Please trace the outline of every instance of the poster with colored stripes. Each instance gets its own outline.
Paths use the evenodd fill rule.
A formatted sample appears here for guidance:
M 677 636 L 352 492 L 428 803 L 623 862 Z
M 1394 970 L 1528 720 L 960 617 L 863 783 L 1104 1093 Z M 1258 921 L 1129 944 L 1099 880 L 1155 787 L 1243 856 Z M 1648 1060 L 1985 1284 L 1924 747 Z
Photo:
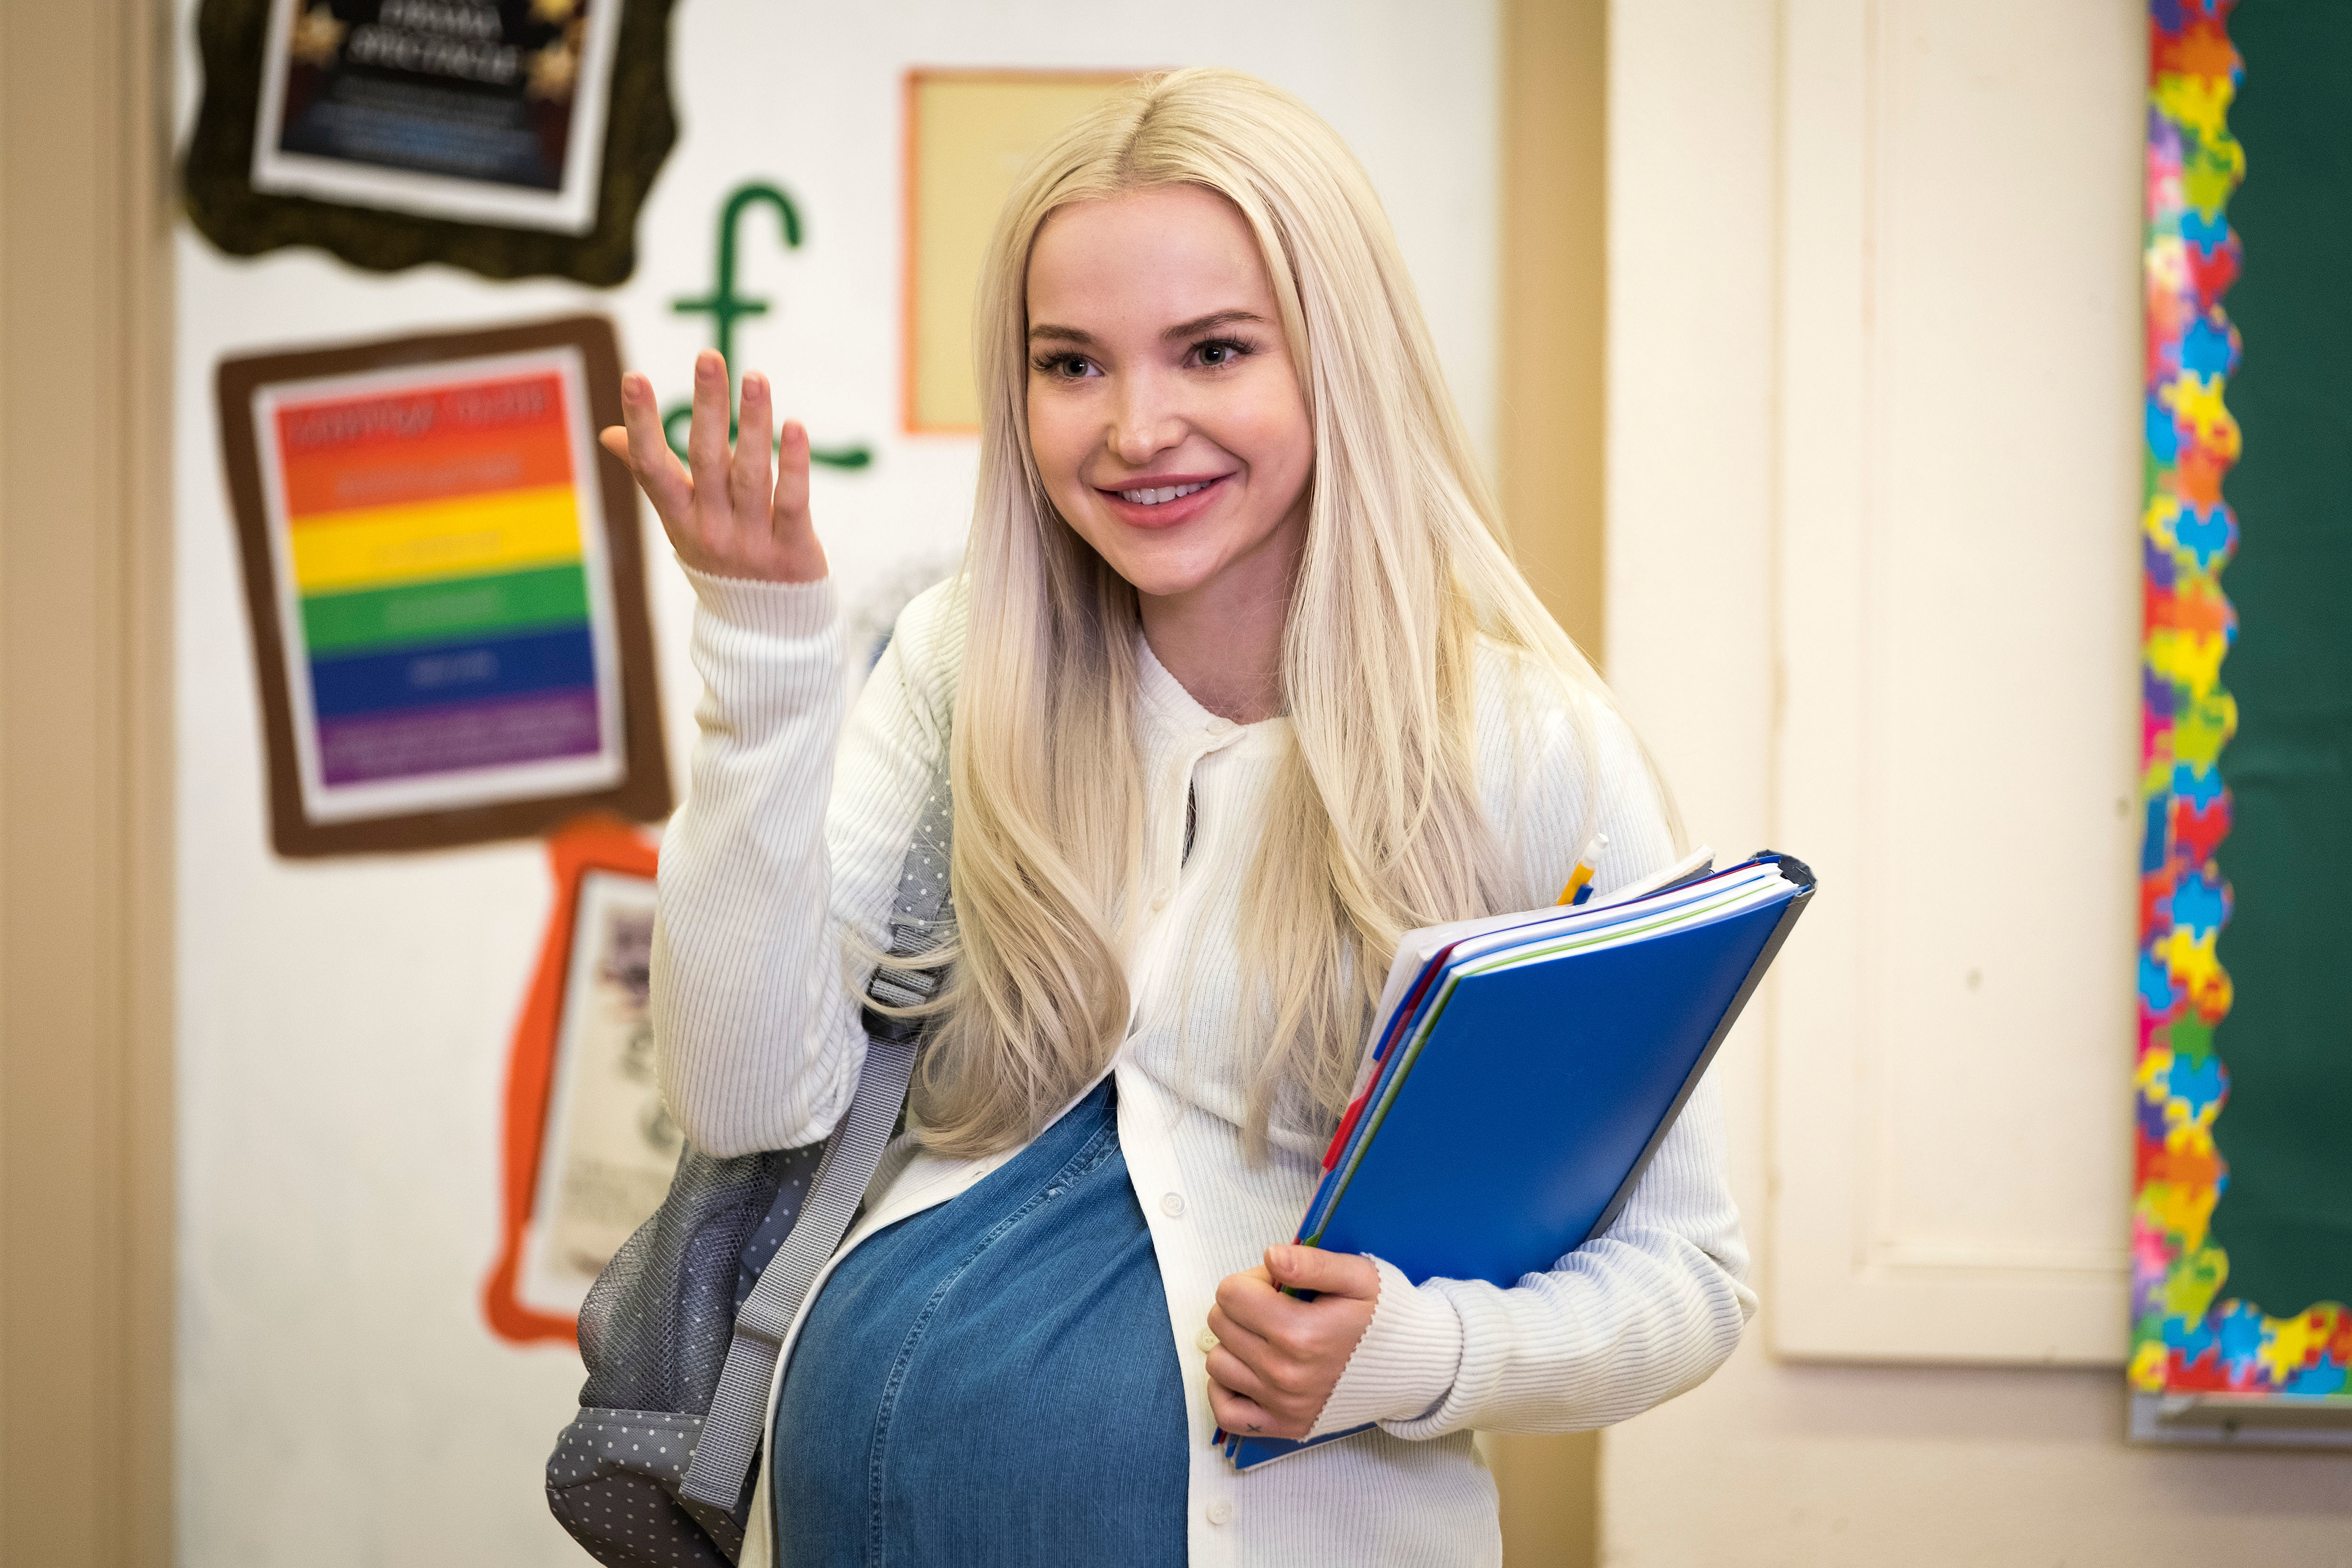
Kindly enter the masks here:
M 626 792 L 635 763 L 626 665 L 632 643 L 649 658 L 635 545 L 636 508 L 624 484 L 619 528 L 611 526 L 586 345 L 567 340 L 510 350 L 383 364 L 334 362 L 299 375 L 285 357 L 241 390 L 254 470 L 247 536 L 259 535 L 255 617 L 266 685 L 281 687 L 284 761 L 299 827 L 308 832 L 399 820 L 446 819 L 520 803 L 588 800 Z M 509 833 L 521 820 L 509 811 L 496 820 Z

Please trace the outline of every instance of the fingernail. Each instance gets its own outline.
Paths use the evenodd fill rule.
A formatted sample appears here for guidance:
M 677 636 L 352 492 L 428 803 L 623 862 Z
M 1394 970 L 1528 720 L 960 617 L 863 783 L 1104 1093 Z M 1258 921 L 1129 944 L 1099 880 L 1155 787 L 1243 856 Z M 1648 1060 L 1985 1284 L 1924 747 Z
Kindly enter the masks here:
M 767 385 L 764 377 L 761 373 L 754 371 L 746 374 L 743 382 L 744 389 L 747 393 L 757 391 L 764 394 Z

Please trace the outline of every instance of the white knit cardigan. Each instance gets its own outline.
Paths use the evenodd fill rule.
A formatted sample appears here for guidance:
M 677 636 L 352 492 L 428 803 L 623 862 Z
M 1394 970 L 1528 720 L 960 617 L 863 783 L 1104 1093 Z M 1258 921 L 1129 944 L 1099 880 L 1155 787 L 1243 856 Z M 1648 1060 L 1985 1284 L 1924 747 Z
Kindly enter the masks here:
M 1192 1566 L 1497 1563 L 1496 1491 L 1470 1438 L 1474 1428 L 1550 1433 L 1619 1421 L 1700 1382 L 1727 1356 L 1754 1309 L 1716 1092 L 1703 1082 L 1611 1230 L 1512 1288 L 1435 1279 L 1417 1286 L 1382 1260 L 1376 1312 L 1317 1426 L 1318 1434 L 1376 1420 L 1380 1428 L 1237 1475 L 1210 1441 L 1205 1320 L 1218 1283 L 1290 1237 L 1318 1182 L 1325 1133 L 1277 1116 L 1270 1158 L 1254 1165 L 1241 1150 L 1248 1057 L 1264 1027 L 1244 1003 L 1234 932 L 1273 779 L 1291 741 L 1286 719 L 1239 727 L 1204 711 L 1145 649 L 1139 706 L 1150 915 L 1128 965 L 1134 1011 L 1115 1067 L 1121 1145 L 1162 1276 L 1192 1435 L 1188 1550 Z M 691 653 L 706 684 L 689 793 L 663 841 L 652 988 L 664 1092 L 688 1137 L 719 1155 L 813 1142 L 845 1113 L 865 1048 L 852 953 L 878 951 L 918 810 L 940 758 L 962 641 L 962 601 L 947 584 L 909 605 L 842 732 L 843 652 L 832 586 L 752 583 L 691 573 L 699 600 Z M 1567 715 L 1513 700 L 1510 660 L 1487 649 L 1478 668 L 1478 758 L 1484 802 L 1525 876 L 1525 907 L 1547 902 L 1575 857 L 1586 775 Z M 1598 734 L 1602 892 L 1667 863 L 1670 835 L 1630 734 L 1606 717 Z M 953 1196 L 1013 1156 L 942 1160 L 896 1147 L 841 1255 L 886 1225 Z M 764 1474 L 743 1568 L 771 1563 Z M 940 1435 L 944 1442 L 1022 1442 L 1007 1431 Z M 1193 800 L 1193 844 L 1185 853 L 1188 792 Z

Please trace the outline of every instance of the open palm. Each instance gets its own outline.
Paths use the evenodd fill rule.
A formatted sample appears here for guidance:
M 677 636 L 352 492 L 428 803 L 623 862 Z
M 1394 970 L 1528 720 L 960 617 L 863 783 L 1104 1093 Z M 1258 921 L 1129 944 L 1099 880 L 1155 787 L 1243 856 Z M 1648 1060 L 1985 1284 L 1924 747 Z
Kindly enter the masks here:
M 696 360 L 688 461 L 682 465 L 667 444 L 650 381 L 635 371 L 623 377 L 624 427 L 610 427 L 599 434 L 603 446 L 625 463 L 653 505 L 679 559 L 689 568 L 713 576 L 787 582 L 814 581 L 828 574 L 809 508 L 809 438 L 802 423 L 787 421 L 772 461 L 772 394 L 766 379 L 755 371 L 743 377 L 737 440 L 730 449 L 730 372 L 719 353 L 705 350 Z

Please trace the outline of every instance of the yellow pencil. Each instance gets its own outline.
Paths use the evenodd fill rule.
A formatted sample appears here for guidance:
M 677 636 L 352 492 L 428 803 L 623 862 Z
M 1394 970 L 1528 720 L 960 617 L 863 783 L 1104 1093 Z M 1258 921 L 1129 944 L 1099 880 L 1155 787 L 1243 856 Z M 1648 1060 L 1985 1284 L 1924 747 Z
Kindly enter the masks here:
M 1557 905 L 1570 905 L 1580 903 L 1587 894 L 1597 867 L 1597 861 L 1609 843 L 1606 835 L 1596 832 L 1580 855 L 1571 873 L 1557 902 Z

